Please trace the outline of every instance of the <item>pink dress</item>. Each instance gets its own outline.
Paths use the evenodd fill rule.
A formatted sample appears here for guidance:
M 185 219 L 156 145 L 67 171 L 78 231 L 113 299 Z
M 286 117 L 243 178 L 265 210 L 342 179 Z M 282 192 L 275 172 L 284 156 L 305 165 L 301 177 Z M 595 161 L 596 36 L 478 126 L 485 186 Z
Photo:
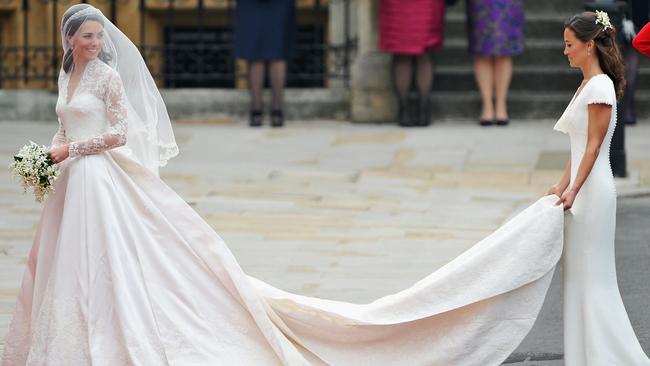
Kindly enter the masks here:
M 443 43 L 445 4 L 445 0 L 380 0 L 379 19 L 380 23 L 379 46 L 380 50 L 393 53 L 418 55 L 430 50 L 441 50 Z

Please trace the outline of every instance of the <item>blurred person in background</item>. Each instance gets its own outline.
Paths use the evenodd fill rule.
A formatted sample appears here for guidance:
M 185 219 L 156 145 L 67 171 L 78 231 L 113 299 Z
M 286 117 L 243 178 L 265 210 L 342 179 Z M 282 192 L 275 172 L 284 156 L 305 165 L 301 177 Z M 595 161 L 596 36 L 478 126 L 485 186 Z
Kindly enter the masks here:
M 444 16 L 445 12 L 445 0 L 380 0 L 379 15 L 380 28 L 379 39 L 379 47 L 381 51 L 392 53 L 393 57 L 392 67 L 394 82 L 398 103 L 398 112 L 397 119 L 400 126 L 408 127 L 415 126 L 428 126 L 431 122 L 430 92 L 432 87 L 433 73 L 433 65 L 431 55 L 431 51 L 441 50 L 443 45 Z M 415 66 L 415 82 L 419 98 L 416 108 L 409 105 L 409 97 L 413 76 Z
M 466 0 L 468 49 L 474 58 L 474 70 L 482 101 L 481 113 L 479 119 L 479 124 L 483 126 L 496 125 L 507 125 L 509 121 L 507 105 L 507 96 L 512 74 L 512 56 L 520 54 L 524 51 L 524 15 L 523 0 Z
M 627 84 L 624 96 L 621 101 L 622 113 L 623 121 L 628 125 L 633 125 L 637 122 L 635 103 L 635 95 L 638 75 L 639 61 L 639 56 L 632 44 L 632 39 L 649 20 L 650 5 L 648 0 L 627 0 L 628 5 L 627 10 L 626 19 L 623 24 L 623 33 L 625 44 L 622 48 L 622 51 L 626 67 L 626 76 Z
M 247 61 L 248 77 L 248 86 L 251 97 L 251 104 L 249 122 L 250 126 L 257 127 L 263 125 L 263 109 L 262 94 L 267 66 L 269 71 L 271 91 L 270 118 L 272 127 L 280 127 L 284 125 L 283 102 L 283 93 L 286 80 L 287 62 L 293 54 L 295 42 L 295 9 L 294 0 L 238 0 L 236 5 L 234 56 Z

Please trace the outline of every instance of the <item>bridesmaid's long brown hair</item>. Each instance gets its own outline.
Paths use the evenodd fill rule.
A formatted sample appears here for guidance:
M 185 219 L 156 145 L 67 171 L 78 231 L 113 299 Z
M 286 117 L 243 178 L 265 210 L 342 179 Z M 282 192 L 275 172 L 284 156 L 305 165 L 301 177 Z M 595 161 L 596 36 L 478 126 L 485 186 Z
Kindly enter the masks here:
M 626 82 L 625 79 L 625 69 L 624 62 L 616 42 L 616 31 L 613 26 L 606 29 L 603 25 L 596 23 L 596 13 L 592 12 L 585 12 L 575 15 L 565 22 L 564 27 L 572 30 L 575 34 L 583 43 L 593 39 L 596 47 L 596 51 L 601 69 L 607 74 L 614 83 L 617 101 L 623 96 Z

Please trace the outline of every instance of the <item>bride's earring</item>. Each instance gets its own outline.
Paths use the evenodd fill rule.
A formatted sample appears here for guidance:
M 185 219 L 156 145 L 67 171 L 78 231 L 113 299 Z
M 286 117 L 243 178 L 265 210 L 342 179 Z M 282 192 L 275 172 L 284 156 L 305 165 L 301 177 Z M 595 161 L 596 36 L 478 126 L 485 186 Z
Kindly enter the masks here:
M 592 49 L 588 48 L 588 52 L 587 53 L 589 57 L 591 54 L 591 50 Z

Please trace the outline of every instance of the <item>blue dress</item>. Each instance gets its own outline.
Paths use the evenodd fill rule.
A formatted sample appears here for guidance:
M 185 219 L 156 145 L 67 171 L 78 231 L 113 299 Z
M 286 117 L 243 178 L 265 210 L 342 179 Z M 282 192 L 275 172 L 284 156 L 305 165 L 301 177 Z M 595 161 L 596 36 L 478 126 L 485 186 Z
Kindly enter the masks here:
M 295 18 L 295 0 L 237 0 L 235 21 L 234 54 L 235 58 L 245 59 L 250 61 L 273 60 L 286 60 L 290 59 L 294 51 L 296 25 Z

